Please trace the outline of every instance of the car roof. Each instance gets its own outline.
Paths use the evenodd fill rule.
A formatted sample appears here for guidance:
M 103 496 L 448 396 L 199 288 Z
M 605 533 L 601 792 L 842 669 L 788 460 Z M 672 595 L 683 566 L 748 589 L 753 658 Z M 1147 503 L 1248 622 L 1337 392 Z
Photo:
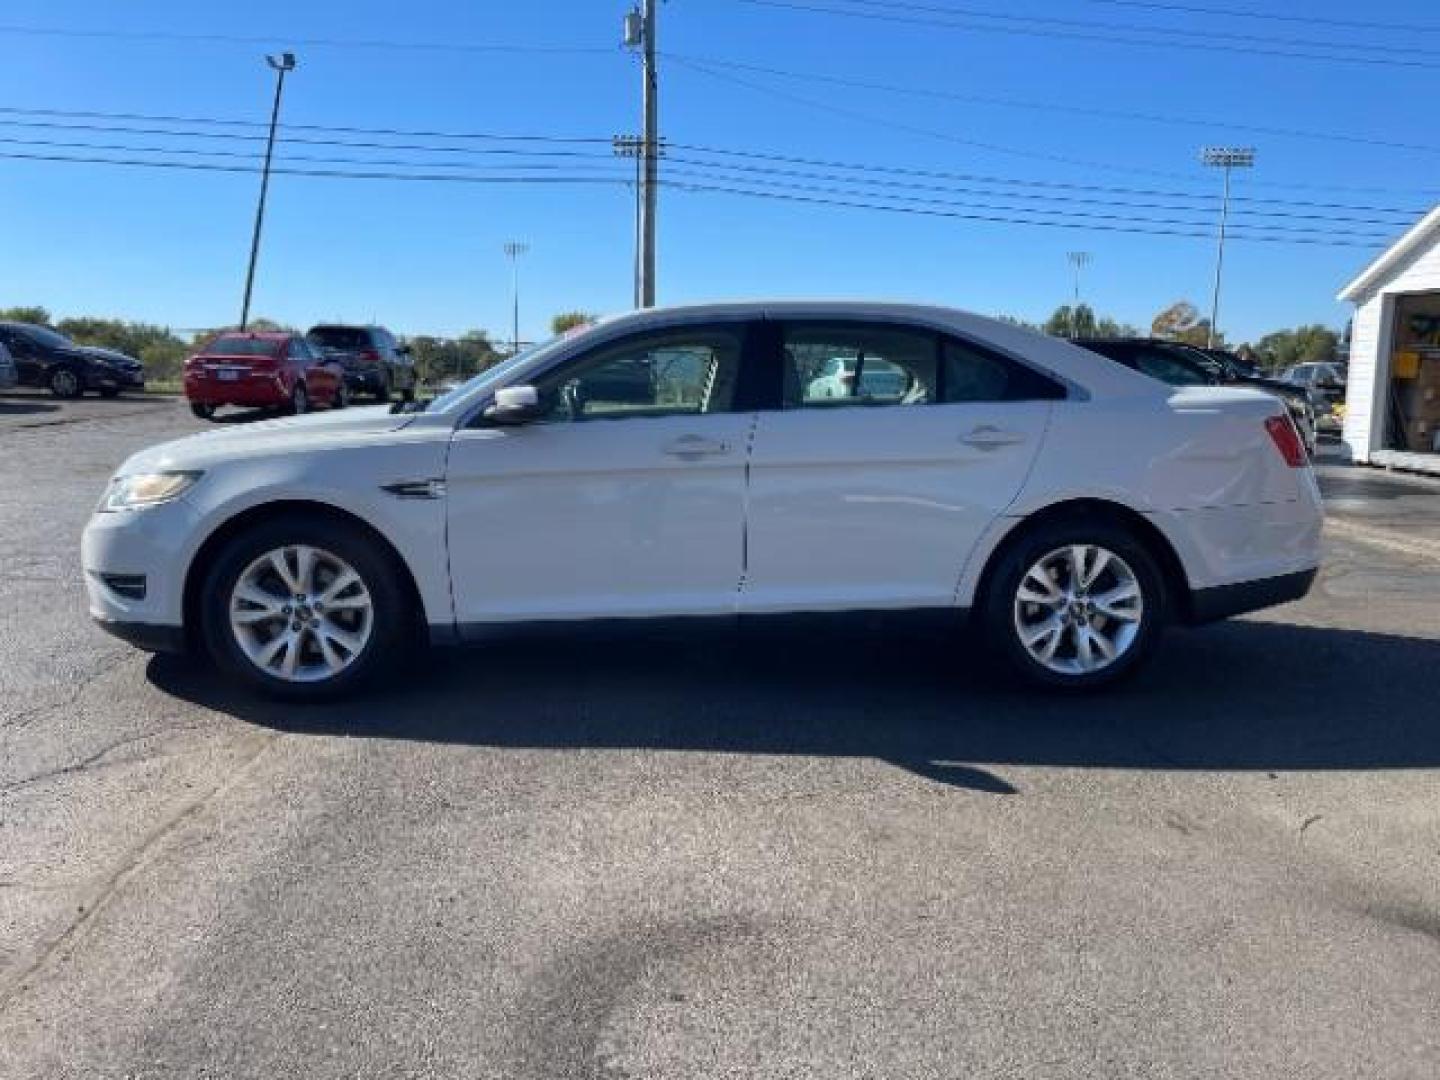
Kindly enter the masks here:
M 218 332 L 217 338 L 232 338 L 237 337 L 259 339 L 282 339 L 297 336 L 295 331 L 264 330 L 260 331 L 253 331 L 227 330 Z

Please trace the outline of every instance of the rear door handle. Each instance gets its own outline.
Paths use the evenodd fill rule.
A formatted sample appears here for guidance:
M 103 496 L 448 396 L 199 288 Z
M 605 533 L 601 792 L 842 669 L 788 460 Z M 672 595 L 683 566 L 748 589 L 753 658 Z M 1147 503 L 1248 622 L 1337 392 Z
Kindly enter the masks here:
M 960 438 L 961 442 L 979 449 L 994 449 L 1023 443 L 1027 437 L 1023 433 L 1005 430 L 992 425 L 979 425 Z
M 686 458 L 721 455 L 728 453 L 730 448 L 728 443 L 696 435 L 684 435 L 673 440 L 663 446 L 663 452 L 671 456 Z

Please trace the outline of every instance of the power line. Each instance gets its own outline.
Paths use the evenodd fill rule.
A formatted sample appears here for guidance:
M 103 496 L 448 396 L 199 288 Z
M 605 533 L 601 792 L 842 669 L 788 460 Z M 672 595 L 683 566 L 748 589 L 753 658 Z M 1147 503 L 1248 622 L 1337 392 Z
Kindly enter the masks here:
M 1253 44 L 1333 51 L 1339 48 L 1334 42 L 1314 39 L 1300 39 L 1222 31 L 1211 28 L 1201 31 L 1163 25 L 1101 22 L 1044 16 L 1007 14 L 951 4 L 922 3 L 915 0 L 823 0 L 827 5 L 840 4 L 854 7 L 878 9 L 882 12 L 913 11 L 962 18 L 976 18 L 1007 23 L 1036 24 L 1089 31 L 1099 30 L 1151 34 L 1211 42 L 1218 40 Z M 1359 48 L 1367 50 L 1429 55 L 1429 50 L 1409 47 L 1346 42 L 1345 49 Z
M 669 53 L 665 58 L 801 81 L 808 81 L 897 94 L 991 106 L 1051 112 L 1170 125 L 1217 128 L 1275 136 L 1330 142 L 1346 142 L 1382 148 L 1440 154 L 1440 145 L 1405 142 L 1319 130 L 1260 125 L 1229 121 L 1044 102 L 991 95 L 973 94 L 923 87 L 913 87 L 824 73 L 798 71 L 726 59 Z
M 1104 32 L 1103 28 L 1113 24 L 1095 24 L 1096 30 L 1045 29 L 1038 25 L 998 26 L 968 17 L 939 18 L 870 10 L 845 9 L 787 0 L 735 0 L 748 5 L 892 23 L 966 30 L 1008 35 L 1091 41 L 1115 45 L 1134 45 L 1149 48 L 1163 47 L 1213 52 L 1223 52 L 1325 62 L 1422 69 L 1440 69 L 1440 62 L 1391 56 L 1363 56 L 1353 51 L 1327 53 L 1323 54 L 1236 44 L 1220 44 L 1207 40 L 1163 39 L 1166 30 L 1146 28 L 1138 32 L 1162 35 L 1162 40 L 1120 36 L 1113 32 Z M 1035 18 L 1032 23 L 1055 22 Z M 1120 34 L 1137 32 L 1120 28 Z
M 861 193 L 797 185 L 780 185 L 764 190 L 715 181 L 706 175 L 700 183 L 663 181 L 667 186 L 821 205 L 994 223 L 1067 228 L 1082 231 L 1117 232 L 1210 239 L 1211 233 L 1195 222 L 1140 218 L 1130 215 L 1083 215 L 1072 212 L 1006 208 L 935 200 L 930 205 L 897 205 L 899 198 L 877 203 Z M 388 170 L 300 169 L 282 165 L 271 170 L 276 174 L 325 179 L 414 181 L 472 184 L 626 185 L 624 176 L 548 175 L 478 176 L 472 173 L 419 173 Z M 249 175 L 259 171 L 258 164 L 226 164 L 87 155 L 83 156 L 0 151 L 0 159 Z M 1258 223 L 1234 238 L 1261 242 L 1346 247 L 1378 247 L 1388 238 L 1325 229 L 1322 235 Z
M 1196 14 L 1216 15 L 1228 18 L 1258 20 L 1381 31 L 1440 33 L 1440 24 L 1416 24 L 1344 19 L 1317 16 L 1308 12 L 1303 15 L 1289 15 L 1281 13 L 1261 12 L 1232 8 L 1160 2 L 1156 0 L 1085 0 L 1090 3 L 1139 9 Z
M 671 143 L 673 149 L 736 159 L 930 180 L 958 181 L 963 183 L 1139 197 L 1213 202 L 1214 194 L 1137 187 L 1026 179 L 969 172 L 957 172 L 797 156 L 695 144 Z M 453 146 L 424 143 L 322 138 L 281 135 L 280 144 L 351 149 L 412 152 L 467 156 L 610 160 L 611 154 L 581 149 L 535 149 L 512 146 Z M 209 141 L 264 142 L 264 134 L 84 122 L 4 119 L 0 114 L 0 127 L 65 133 L 76 132 L 203 139 Z M 1425 208 L 1332 202 L 1256 196 L 1236 196 L 1236 201 L 1258 206 L 1271 205 L 1294 209 L 1319 209 L 1413 217 L 1424 212 Z M 387 130 L 403 136 L 402 130 L 300 125 L 301 130 L 318 131 L 363 132 Z M 81 116 L 134 118 L 159 121 L 182 119 L 156 117 L 148 114 L 84 112 Z M 478 139 L 530 140 L 532 136 L 472 134 Z M 233 151 L 204 151 L 188 148 L 175 153 L 247 156 Z M 55 114 L 56 110 L 8 110 L 0 106 L 0 113 L 14 112 Z M 231 124 L 236 121 L 190 118 L 188 122 Z M 574 144 L 588 145 L 602 140 L 588 137 L 568 140 Z M 145 149 L 160 153 L 172 148 L 154 146 Z M 458 139 L 461 135 L 451 132 L 448 137 Z
M 361 39 L 322 37 L 298 37 L 287 35 L 243 35 L 212 33 L 197 33 L 151 30 L 123 30 L 32 26 L 0 23 L 0 33 L 13 35 L 197 43 L 239 44 L 264 47 L 347 48 L 472 53 L 500 53 L 578 55 L 618 55 L 618 50 L 598 47 L 466 42 L 414 41 L 387 39 Z

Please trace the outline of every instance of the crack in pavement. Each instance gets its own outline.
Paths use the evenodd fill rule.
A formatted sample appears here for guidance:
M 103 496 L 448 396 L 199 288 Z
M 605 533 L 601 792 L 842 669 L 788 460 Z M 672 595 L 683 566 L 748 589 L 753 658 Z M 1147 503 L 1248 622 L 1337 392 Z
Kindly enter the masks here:
M 62 699 L 45 703 L 23 710 L 11 717 L 0 720 L 0 727 L 9 731 L 18 731 L 26 727 L 36 718 L 48 712 L 73 706 L 84 692 L 103 676 L 116 670 L 135 655 L 134 650 L 119 649 L 102 655 L 99 663 L 93 671 L 78 675 Z
M 142 870 L 161 843 L 183 824 L 240 783 L 269 748 L 287 736 L 274 732 L 252 732 L 248 738 L 254 748 L 247 758 L 207 791 L 187 801 L 132 846 L 120 861 L 120 865 L 100 881 L 77 902 L 78 916 L 58 934 L 34 947 L 17 965 L 13 973 L 0 976 L 0 1011 L 4 1011 L 22 993 L 30 988 L 30 980 L 42 971 L 61 950 L 79 944 L 90 927 L 128 881 Z
M 7 795 L 44 781 L 85 771 L 98 765 L 121 764 L 126 762 L 104 762 L 105 758 L 119 748 L 157 738 L 192 731 L 209 729 L 213 726 L 208 723 L 197 723 L 164 728 L 126 737 L 115 741 L 78 762 L 26 777 L 0 786 L 0 795 Z M 127 763 L 139 759 L 126 759 Z

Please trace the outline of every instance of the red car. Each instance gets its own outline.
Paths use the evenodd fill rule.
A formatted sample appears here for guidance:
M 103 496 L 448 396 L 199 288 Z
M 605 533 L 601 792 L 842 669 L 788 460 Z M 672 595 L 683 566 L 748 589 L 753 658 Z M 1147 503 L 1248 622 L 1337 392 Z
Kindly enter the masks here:
M 286 332 L 225 332 L 184 363 L 184 391 L 195 417 L 211 419 L 219 406 L 227 405 L 284 410 L 293 414 L 304 413 L 317 404 L 343 409 L 350 401 L 342 367 L 316 352 L 301 334 Z

